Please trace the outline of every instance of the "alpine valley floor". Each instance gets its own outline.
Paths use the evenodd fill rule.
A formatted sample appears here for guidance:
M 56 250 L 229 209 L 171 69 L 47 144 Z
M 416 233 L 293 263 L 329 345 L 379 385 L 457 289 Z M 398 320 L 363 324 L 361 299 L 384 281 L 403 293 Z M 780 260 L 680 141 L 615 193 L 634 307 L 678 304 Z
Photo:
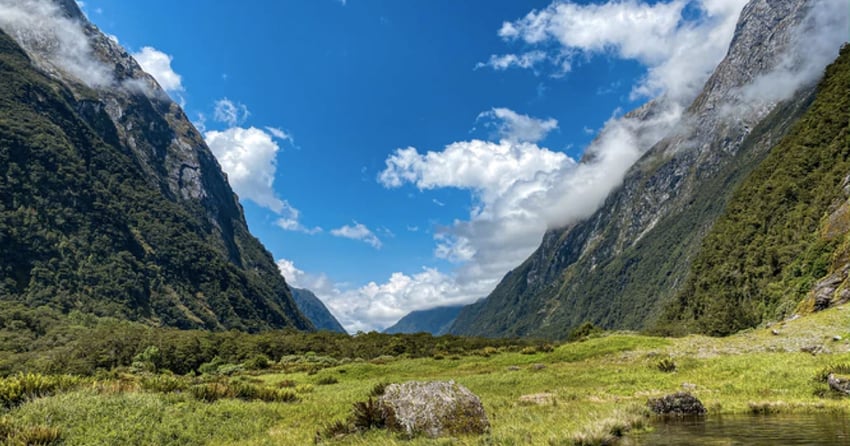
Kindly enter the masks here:
M 301 445 L 317 443 L 335 445 L 492 445 L 537 444 L 549 445 L 604 444 L 619 435 L 652 427 L 645 404 L 647 399 L 687 389 L 702 401 L 710 414 L 850 411 L 850 400 L 832 392 L 821 379 L 829 368 L 850 368 L 850 304 L 722 338 L 703 337 L 661 338 L 623 332 L 609 333 L 550 349 L 529 347 L 518 353 L 489 348 L 465 356 L 437 353 L 429 358 L 382 357 L 371 361 L 330 359 L 308 354 L 262 365 L 269 368 L 248 372 L 249 367 L 228 376 L 182 376 L 123 371 L 81 378 L 14 374 L 0 382 L 0 390 L 7 406 L 12 406 L 0 426 L 8 439 L 26 441 L 43 437 L 57 444 L 264 445 Z M 491 422 L 491 432 L 482 436 L 437 439 L 417 438 L 410 440 L 385 430 L 373 430 L 317 440 L 317 434 L 335 421 L 343 421 L 351 414 L 353 402 L 365 401 L 376 384 L 411 380 L 454 380 L 480 396 Z M 205 379 L 229 386 L 268 390 L 268 399 L 260 391 L 242 399 L 224 397 L 209 403 L 188 385 Z M 51 395 L 29 399 L 14 408 L 14 395 L 29 381 L 39 381 L 29 386 L 56 389 Z

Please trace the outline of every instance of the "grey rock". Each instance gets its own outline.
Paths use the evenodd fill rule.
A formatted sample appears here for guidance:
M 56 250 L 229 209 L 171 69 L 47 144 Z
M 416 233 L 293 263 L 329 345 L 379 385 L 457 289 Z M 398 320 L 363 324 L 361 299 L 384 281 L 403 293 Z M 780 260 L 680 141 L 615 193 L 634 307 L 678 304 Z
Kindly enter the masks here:
M 832 373 L 830 373 L 827 378 L 827 382 L 830 388 L 838 392 L 850 395 L 850 378 L 836 375 Z
M 489 430 L 490 424 L 480 399 L 465 387 L 450 381 L 421 382 L 411 381 L 400 384 L 392 384 L 386 387 L 384 394 L 379 399 L 379 403 L 384 411 L 388 428 L 402 432 L 411 437 L 422 434 L 432 438 L 448 435 L 469 434 L 483 434 Z

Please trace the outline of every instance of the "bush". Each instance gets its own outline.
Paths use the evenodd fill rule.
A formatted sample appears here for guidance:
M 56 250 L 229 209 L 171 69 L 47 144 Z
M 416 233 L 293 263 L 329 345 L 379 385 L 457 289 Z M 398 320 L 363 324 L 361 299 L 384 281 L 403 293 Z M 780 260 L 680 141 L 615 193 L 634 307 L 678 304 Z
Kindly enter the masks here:
M 370 392 L 370 397 L 374 397 L 376 398 L 381 396 L 385 393 L 386 387 L 390 384 L 386 382 L 381 382 L 373 386 L 373 387 Z
M 244 367 L 249 370 L 262 370 L 270 368 L 271 362 L 267 355 L 261 354 L 257 354 L 250 359 L 244 363 Z
M 676 371 L 677 367 L 675 363 L 669 358 L 665 358 L 656 363 L 656 368 L 660 371 L 666 373 L 671 373 Z
M 352 423 L 356 429 L 363 431 L 375 428 L 379 429 L 386 427 L 386 419 L 384 413 L 377 400 L 370 398 L 366 401 L 353 403 Z

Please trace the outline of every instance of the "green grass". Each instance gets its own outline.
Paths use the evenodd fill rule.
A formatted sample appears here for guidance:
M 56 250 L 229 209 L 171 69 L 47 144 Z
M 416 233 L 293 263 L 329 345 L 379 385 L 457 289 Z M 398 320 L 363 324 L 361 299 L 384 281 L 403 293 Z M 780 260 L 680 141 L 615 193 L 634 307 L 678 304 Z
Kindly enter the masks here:
M 348 420 L 355 402 L 367 400 L 376 384 L 414 380 L 455 380 L 481 397 L 492 426 L 490 434 L 452 439 L 407 439 L 380 429 L 324 441 L 332 445 L 491 445 L 532 444 L 555 445 L 596 444 L 632 429 L 641 429 L 650 424 L 645 407 L 646 399 L 690 388 L 712 414 L 847 410 L 847 402 L 827 392 L 825 384 L 816 379 L 827 366 L 850 363 L 850 344 L 847 340 L 850 323 L 850 304 L 795 320 L 721 339 L 699 336 L 674 339 L 617 333 L 556 347 L 553 351 L 530 354 L 504 352 L 460 357 L 406 359 L 400 358 L 346 363 L 314 372 L 255 372 L 231 378 L 231 382 L 249 382 L 258 387 L 295 389 L 300 401 L 284 403 L 222 398 L 210 403 L 197 400 L 173 379 L 204 380 L 200 378 L 164 378 L 154 386 L 147 377 L 145 386 L 82 384 L 74 390 L 28 401 L 9 412 L 16 424 L 58 429 L 65 444 L 312 445 L 317 432 L 336 421 Z M 541 393 L 552 394 L 538 403 L 520 401 L 521 396 Z M 676 363 L 676 371 L 662 372 L 657 366 L 665 358 Z M 821 345 L 826 353 L 814 355 L 799 350 L 811 344 Z M 832 341 L 834 335 L 842 336 L 842 341 Z

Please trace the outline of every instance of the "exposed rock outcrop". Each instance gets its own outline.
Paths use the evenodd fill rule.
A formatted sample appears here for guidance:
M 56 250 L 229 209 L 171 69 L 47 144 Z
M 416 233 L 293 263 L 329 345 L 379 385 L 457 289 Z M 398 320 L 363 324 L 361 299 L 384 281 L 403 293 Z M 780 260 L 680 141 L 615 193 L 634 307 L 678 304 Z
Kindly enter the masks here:
M 392 384 L 387 387 L 378 401 L 385 412 L 387 428 L 402 432 L 411 437 L 422 434 L 432 438 L 448 435 L 473 434 L 482 434 L 489 430 L 490 424 L 480 399 L 465 387 L 451 381 L 421 382 L 412 381 L 400 384 Z

